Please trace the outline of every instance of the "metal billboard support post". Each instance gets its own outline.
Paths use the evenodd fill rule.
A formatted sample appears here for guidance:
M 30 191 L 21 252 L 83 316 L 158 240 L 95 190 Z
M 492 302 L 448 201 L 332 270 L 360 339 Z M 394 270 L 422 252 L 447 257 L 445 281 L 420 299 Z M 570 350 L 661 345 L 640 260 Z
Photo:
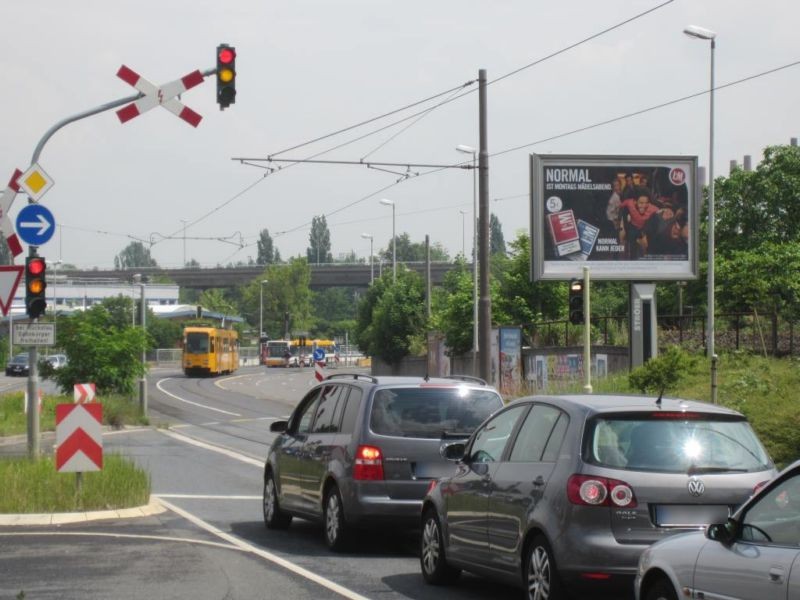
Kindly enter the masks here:
M 583 286 L 584 332 L 583 338 L 584 346 L 584 356 L 583 360 L 584 366 L 584 384 L 583 391 L 591 394 L 593 390 L 591 382 L 591 324 L 590 317 L 591 313 L 590 308 L 590 271 L 588 266 L 583 266 Z

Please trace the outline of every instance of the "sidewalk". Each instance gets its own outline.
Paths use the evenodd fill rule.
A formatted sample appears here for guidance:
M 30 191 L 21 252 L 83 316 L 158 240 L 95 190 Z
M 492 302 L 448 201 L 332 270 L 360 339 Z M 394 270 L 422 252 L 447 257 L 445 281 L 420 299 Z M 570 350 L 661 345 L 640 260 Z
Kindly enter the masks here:
M 153 515 L 162 513 L 166 510 L 157 499 L 151 496 L 150 501 L 147 505 L 126 509 L 63 513 L 41 514 L 30 513 L 16 514 L 0 514 L 0 526 L 58 525 L 108 519 L 126 519 Z

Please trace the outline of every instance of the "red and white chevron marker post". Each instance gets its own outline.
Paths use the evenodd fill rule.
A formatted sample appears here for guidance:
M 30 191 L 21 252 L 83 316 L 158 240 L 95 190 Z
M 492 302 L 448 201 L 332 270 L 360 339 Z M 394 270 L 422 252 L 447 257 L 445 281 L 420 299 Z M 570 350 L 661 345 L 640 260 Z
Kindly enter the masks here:
M 16 195 L 20 190 L 18 180 L 23 172 L 16 168 L 7 186 L 0 197 L 0 231 L 3 233 L 12 256 L 15 257 L 21 254 L 23 250 L 12 223 L 8 216 L 10 208 Z
M 74 402 L 77 404 L 89 403 L 94 401 L 96 392 L 96 387 L 95 383 L 84 383 L 82 384 L 74 384 Z
M 118 77 L 145 95 L 144 97 L 137 100 L 116 111 L 122 124 L 157 106 L 162 106 L 194 127 L 197 127 L 202 119 L 200 115 L 177 100 L 177 96 L 203 82 L 205 78 L 200 71 L 196 70 L 177 80 L 170 82 L 159 87 L 148 81 L 123 64 L 117 73 Z
M 322 362 L 320 361 L 316 361 L 315 364 L 315 378 L 320 382 L 324 380 L 325 376 L 323 370 Z
M 56 468 L 58 472 L 85 472 L 101 470 L 103 465 L 103 448 L 101 424 L 102 420 L 102 403 L 89 403 L 87 404 L 56 404 Z

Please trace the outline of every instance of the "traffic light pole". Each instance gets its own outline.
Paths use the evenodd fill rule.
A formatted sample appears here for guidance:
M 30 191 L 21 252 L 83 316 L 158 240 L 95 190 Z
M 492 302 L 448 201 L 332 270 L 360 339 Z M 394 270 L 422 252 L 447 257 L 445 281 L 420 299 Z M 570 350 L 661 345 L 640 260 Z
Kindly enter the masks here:
M 40 454 L 40 427 L 38 407 L 39 390 L 37 346 L 28 346 L 29 370 L 27 385 L 27 444 L 29 456 L 32 460 L 38 458 Z M 121 98 L 64 118 L 56 123 L 46 131 L 34 149 L 31 162 L 32 166 L 38 162 L 45 145 L 56 132 L 69 124 L 107 111 L 124 105 L 144 97 L 143 92 Z M 216 67 L 201 72 L 204 78 L 217 73 Z M 29 257 L 38 256 L 36 246 L 29 246 Z M 32 198 L 28 198 L 28 204 L 36 203 Z
M 584 330 L 583 334 L 584 354 L 583 360 L 584 368 L 584 392 L 591 394 L 593 390 L 591 382 L 591 324 L 590 317 L 591 313 L 590 308 L 590 272 L 588 266 L 583 266 L 583 290 Z

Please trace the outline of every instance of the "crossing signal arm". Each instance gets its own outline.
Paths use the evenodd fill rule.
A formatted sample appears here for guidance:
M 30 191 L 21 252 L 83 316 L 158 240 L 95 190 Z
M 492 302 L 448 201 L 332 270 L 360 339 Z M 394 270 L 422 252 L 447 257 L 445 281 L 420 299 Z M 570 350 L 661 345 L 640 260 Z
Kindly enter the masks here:
M 47 305 L 45 296 L 46 284 L 46 263 L 45 258 L 36 256 L 26 256 L 25 281 L 25 303 L 27 315 L 32 319 L 36 319 L 44 313 Z

